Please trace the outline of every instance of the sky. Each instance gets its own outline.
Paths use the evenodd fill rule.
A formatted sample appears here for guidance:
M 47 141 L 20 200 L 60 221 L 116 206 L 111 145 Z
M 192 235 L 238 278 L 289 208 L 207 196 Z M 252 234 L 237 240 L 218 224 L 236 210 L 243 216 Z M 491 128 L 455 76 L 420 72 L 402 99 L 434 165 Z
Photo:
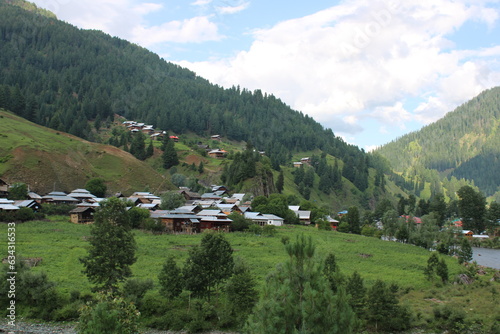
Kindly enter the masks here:
M 143 46 L 166 60 L 190 69 L 215 84 L 225 87 L 238 86 L 252 90 L 258 89 L 275 96 L 294 109 L 309 115 L 349 143 L 369 151 L 437 120 L 486 89 L 500 85 L 500 0 L 346 0 L 342 1 L 226 0 L 35 0 L 34 3 L 55 13 L 60 19 L 83 29 L 96 29 Z

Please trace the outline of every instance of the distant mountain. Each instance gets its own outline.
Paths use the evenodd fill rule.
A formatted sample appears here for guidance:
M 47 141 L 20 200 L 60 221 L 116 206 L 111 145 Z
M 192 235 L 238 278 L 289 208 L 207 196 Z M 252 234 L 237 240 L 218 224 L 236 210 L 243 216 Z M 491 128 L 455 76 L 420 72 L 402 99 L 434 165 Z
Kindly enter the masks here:
M 0 106 L 38 124 L 69 133 L 91 141 L 99 141 L 92 128 L 96 124 L 109 124 L 116 114 L 123 116 L 127 119 L 151 124 L 156 128 L 180 134 L 193 133 L 201 137 L 218 134 L 230 140 L 249 142 L 259 151 L 265 151 L 274 169 L 292 163 L 291 157 L 298 152 L 320 150 L 342 161 L 343 175 L 362 193 L 369 187 L 369 168 L 373 166 L 368 155 L 357 147 L 348 144 L 310 117 L 292 109 L 274 96 L 235 87 L 227 89 L 214 85 L 190 71 L 168 62 L 145 49 L 121 39 L 93 30 L 82 30 L 52 17 L 20 8 L 21 0 L 16 0 L 17 6 L 12 6 L 8 0 L 0 0 Z
M 175 188 L 171 183 L 147 164 L 136 159 L 130 154 L 112 146 L 92 143 L 71 135 L 34 124 L 18 116 L 0 109 L 0 123 L 2 127 L 0 131 L 0 174 L 2 179 L 8 183 L 21 182 L 28 184 L 31 190 L 44 194 L 54 190 L 59 190 L 68 192 L 78 188 L 83 188 L 89 179 L 98 177 L 106 180 L 109 193 L 122 192 L 127 195 L 134 191 L 143 190 L 146 186 L 152 191 L 162 191 Z
M 425 174 L 423 170 L 436 170 L 443 177 L 471 180 L 484 193 L 489 196 L 500 190 L 500 86 L 485 91 L 436 122 L 425 127 L 420 130 L 401 137 L 382 147 L 376 151 L 387 158 L 391 163 L 394 170 L 408 177 Z

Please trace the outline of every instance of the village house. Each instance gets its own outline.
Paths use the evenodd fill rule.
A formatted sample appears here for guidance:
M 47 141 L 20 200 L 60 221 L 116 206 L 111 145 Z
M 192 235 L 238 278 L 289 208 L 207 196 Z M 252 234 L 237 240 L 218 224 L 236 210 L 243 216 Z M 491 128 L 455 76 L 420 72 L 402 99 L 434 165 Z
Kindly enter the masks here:
M 22 207 L 26 207 L 31 209 L 35 212 L 38 212 L 42 208 L 40 203 L 39 203 L 34 200 L 29 199 L 27 200 L 16 200 L 14 201 L 14 205 L 20 208 Z
M 165 210 L 159 210 L 151 212 L 151 218 L 159 219 L 165 227 L 165 231 L 169 233 L 187 233 L 189 234 L 198 232 L 198 227 L 199 221 L 198 217 L 194 214 L 188 213 L 175 213 L 171 211 Z
M 80 201 L 79 200 L 72 197 L 69 197 L 66 193 L 62 192 L 54 191 L 42 197 L 42 203 L 55 204 L 53 205 L 64 204 L 76 204 Z
M 13 200 L 9 200 L 5 198 L 0 198 L 0 211 L 15 211 L 19 210 L 19 207 L 15 205 Z
M 311 224 L 311 211 L 305 210 L 300 210 L 300 206 L 288 206 L 288 208 L 294 212 L 297 216 L 302 224 L 307 225 Z
M 211 138 L 211 140 L 221 141 L 221 136 L 219 135 L 212 135 Z
M 220 159 L 225 158 L 226 154 L 227 156 L 227 151 L 220 149 L 215 149 L 208 152 L 208 155 L 213 158 L 217 158 Z
M 79 224 L 90 224 L 94 223 L 94 218 L 95 208 L 93 207 L 88 206 L 86 207 L 78 207 L 74 209 L 69 212 L 70 216 L 70 220 L 72 223 Z
M 158 131 L 154 132 L 154 133 L 150 135 L 150 138 L 153 140 L 163 140 L 164 137 L 166 133 L 165 131 Z
M 191 192 L 188 188 L 179 188 L 181 189 L 177 192 L 180 194 L 184 197 L 186 201 L 201 199 L 201 195 L 195 192 Z
M 258 212 L 245 212 L 244 215 L 245 218 L 251 220 L 252 222 L 261 226 L 270 225 L 279 226 L 283 226 L 284 222 L 284 219 L 275 215 L 271 214 L 262 214 Z
M 88 190 L 84 189 L 75 189 L 69 194 L 67 195 L 80 201 L 89 201 L 95 198 L 96 198 L 96 196 L 90 193 Z

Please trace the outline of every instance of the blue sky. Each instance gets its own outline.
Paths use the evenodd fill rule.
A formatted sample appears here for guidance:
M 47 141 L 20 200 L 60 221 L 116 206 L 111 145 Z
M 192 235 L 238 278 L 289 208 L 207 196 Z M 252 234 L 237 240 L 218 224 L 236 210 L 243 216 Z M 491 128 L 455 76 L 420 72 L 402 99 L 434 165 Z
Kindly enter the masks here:
M 90 0 L 86 1 L 64 0 L 34 0 L 38 6 L 51 10 L 61 19 L 84 29 L 98 29 L 148 48 L 165 59 L 190 69 L 214 83 L 227 87 L 238 85 L 252 90 L 259 89 L 278 97 L 293 108 L 308 114 L 348 142 L 369 150 L 435 121 L 484 90 L 500 84 L 500 0 L 347 0 L 343 1 L 223 0 Z

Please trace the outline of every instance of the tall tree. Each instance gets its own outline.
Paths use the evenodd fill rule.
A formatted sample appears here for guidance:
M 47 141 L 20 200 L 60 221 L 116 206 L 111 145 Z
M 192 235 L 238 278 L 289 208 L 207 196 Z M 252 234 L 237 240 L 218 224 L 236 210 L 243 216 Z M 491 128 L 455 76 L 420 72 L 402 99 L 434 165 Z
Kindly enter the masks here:
M 458 205 L 459 209 L 462 219 L 464 229 L 468 229 L 473 230 L 477 233 L 483 232 L 485 227 L 484 219 L 486 212 L 486 200 L 484 196 L 480 192 L 476 192 L 472 187 L 468 186 L 463 186 L 456 192 L 460 199 Z
M 129 152 L 133 155 L 138 159 L 141 160 L 145 160 L 146 156 L 146 150 L 144 134 L 141 132 L 137 132 L 139 133 L 134 134 L 132 138 L 132 142 L 131 143 Z
M 175 149 L 174 141 L 167 138 L 164 142 L 164 151 L 162 156 L 163 166 L 166 169 L 168 169 L 179 164 L 177 153 Z
M 91 236 L 89 241 L 90 245 L 89 254 L 79 260 L 84 266 L 84 272 L 87 276 L 90 282 L 95 284 L 96 290 L 116 290 L 119 283 L 131 275 L 131 271 L 130 267 L 136 260 L 135 254 L 136 248 L 136 244 L 131 229 L 131 224 L 126 209 L 126 203 L 117 198 L 110 198 L 100 202 L 100 207 L 95 214 L 95 222 L 92 226 L 90 232 Z
M 277 179 L 276 184 L 276 189 L 279 193 L 283 193 L 282 192 L 284 188 L 284 176 L 283 171 L 280 171 L 280 172 Z
M 194 247 L 190 250 L 188 258 L 183 269 L 183 275 L 185 284 L 187 290 L 192 291 L 195 296 L 204 297 L 209 299 L 213 290 L 218 288 L 222 282 L 226 280 L 232 275 L 234 266 L 233 255 L 233 251 L 229 243 L 225 238 L 223 234 L 209 233 L 204 235 L 199 246 Z
M 228 303 L 228 309 L 237 320 L 238 324 L 243 324 L 254 307 L 258 300 L 258 293 L 255 280 L 248 266 L 241 260 L 235 262 L 234 271 L 232 276 L 228 280 L 225 287 L 225 292 Z
M 358 208 L 355 206 L 348 208 L 347 220 L 349 227 L 350 232 L 356 234 L 360 234 L 361 230 L 360 221 L 360 217 Z

